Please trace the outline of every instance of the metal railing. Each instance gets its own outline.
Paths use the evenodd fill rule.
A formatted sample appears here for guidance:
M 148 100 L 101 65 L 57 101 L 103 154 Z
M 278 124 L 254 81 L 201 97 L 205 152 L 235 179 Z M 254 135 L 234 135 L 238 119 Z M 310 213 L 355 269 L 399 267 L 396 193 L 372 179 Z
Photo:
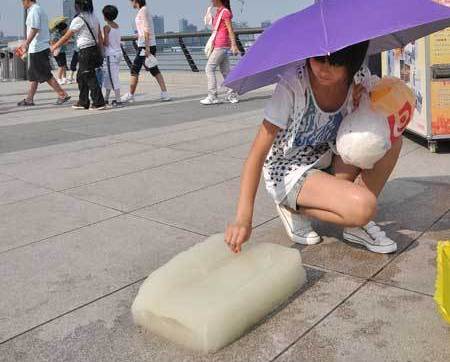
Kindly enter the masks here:
M 160 67 L 167 70 L 190 70 L 193 72 L 198 72 L 204 68 L 207 62 L 203 49 L 211 35 L 209 31 L 193 32 L 156 34 L 156 37 Z M 241 54 L 244 55 L 246 51 L 254 42 L 258 35 L 265 30 L 262 28 L 248 28 L 244 29 L 236 29 L 235 32 L 237 40 L 237 44 Z M 131 67 L 132 55 L 137 49 L 137 36 L 125 36 L 121 38 L 124 44 L 122 49 L 126 66 Z M 233 65 L 239 58 L 235 56 L 230 58 Z

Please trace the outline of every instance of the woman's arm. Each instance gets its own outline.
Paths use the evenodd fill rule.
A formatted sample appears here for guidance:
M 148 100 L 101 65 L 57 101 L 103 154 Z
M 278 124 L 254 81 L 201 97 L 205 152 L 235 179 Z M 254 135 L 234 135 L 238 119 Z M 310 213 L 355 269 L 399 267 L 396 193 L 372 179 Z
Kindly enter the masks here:
M 110 26 L 106 25 L 105 24 L 103 31 L 103 44 L 106 48 L 109 44 L 109 35 L 111 28 Z
M 227 28 L 231 42 L 231 50 L 234 55 L 236 55 L 240 53 L 240 52 L 237 46 L 236 38 L 231 20 L 226 19 L 225 22 L 225 24 Z
M 98 46 L 100 47 L 101 51 L 103 51 L 104 43 L 103 32 L 102 34 L 101 28 L 99 23 L 98 28 Z
M 75 33 L 74 31 L 70 30 L 68 30 L 63 36 L 61 39 L 51 46 L 51 50 L 52 52 L 68 42 L 72 38 Z
M 264 120 L 255 139 L 248 157 L 245 162 L 241 177 L 240 193 L 235 222 L 227 227 L 225 241 L 234 253 L 239 253 L 241 250 L 241 245 L 248 240 L 251 234 L 254 205 L 255 199 L 261 176 L 263 166 L 268 153 L 280 128 Z

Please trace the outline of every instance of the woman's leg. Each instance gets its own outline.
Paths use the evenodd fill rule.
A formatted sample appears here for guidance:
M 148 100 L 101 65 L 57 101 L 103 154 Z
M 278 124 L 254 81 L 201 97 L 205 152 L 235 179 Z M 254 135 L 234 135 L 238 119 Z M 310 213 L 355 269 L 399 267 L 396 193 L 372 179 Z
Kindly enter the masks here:
M 208 83 L 208 93 L 210 97 L 217 98 L 218 94 L 217 84 L 216 71 L 217 67 L 222 63 L 223 55 L 223 49 L 214 49 L 208 60 L 206 67 L 206 72 Z
M 376 211 L 376 197 L 364 187 L 347 180 L 341 179 L 323 172 L 316 172 L 308 176 L 298 196 L 298 203 L 301 213 L 313 218 L 326 222 L 344 226 L 359 226 L 366 225 L 373 217 Z
M 310 175 L 307 179 L 298 197 L 298 202 L 301 212 L 309 216 L 323 221 L 345 226 L 364 226 L 373 218 L 376 212 L 376 200 L 396 165 L 402 146 L 402 141 L 400 137 L 392 146 L 385 156 L 377 162 L 372 170 L 362 170 L 344 163 L 340 157 L 335 157 L 333 164 L 335 171 L 335 177 L 322 172 Z

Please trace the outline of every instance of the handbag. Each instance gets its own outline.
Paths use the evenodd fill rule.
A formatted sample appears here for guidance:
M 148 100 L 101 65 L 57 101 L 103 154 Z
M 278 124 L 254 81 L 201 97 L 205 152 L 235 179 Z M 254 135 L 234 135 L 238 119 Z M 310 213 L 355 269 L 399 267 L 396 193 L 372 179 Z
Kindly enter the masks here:
M 218 19 L 211 35 L 204 49 L 205 54 L 208 59 L 211 55 L 214 49 L 214 42 L 217 35 L 218 29 L 220 25 L 223 15 L 223 14 L 226 9 L 223 9 L 219 15 Z
M 97 59 L 94 65 L 95 65 L 96 70 L 97 68 L 101 68 L 103 65 L 104 58 L 102 50 L 99 45 L 96 37 L 95 36 L 93 31 L 86 19 L 85 19 L 81 16 L 79 16 L 83 21 L 87 27 L 92 37 L 96 43 L 96 57 Z

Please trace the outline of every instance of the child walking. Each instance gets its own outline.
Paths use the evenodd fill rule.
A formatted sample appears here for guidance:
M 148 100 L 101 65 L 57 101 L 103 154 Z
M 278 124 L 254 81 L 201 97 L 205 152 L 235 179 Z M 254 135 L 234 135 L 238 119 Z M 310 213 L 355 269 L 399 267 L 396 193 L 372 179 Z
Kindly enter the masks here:
M 57 43 L 52 46 L 52 52 L 65 44 L 76 34 L 77 45 L 80 50 L 79 57 L 79 68 L 77 74 L 77 79 L 79 90 L 79 101 L 71 108 L 78 109 L 104 110 L 106 107 L 100 84 L 97 79 L 96 70 L 102 67 L 103 60 L 101 50 L 103 43 L 102 35 L 99 22 L 95 15 L 92 0 L 75 0 L 75 10 L 80 14 L 74 18 L 67 32 Z M 89 92 L 92 99 L 92 106 L 89 96 Z
M 281 219 L 290 238 L 295 242 L 306 245 L 317 244 L 321 239 L 311 226 L 311 218 L 345 227 L 343 237 L 347 241 L 360 244 L 375 253 L 391 253 L 397 251 L 397 245 L 372 220 L 376 213 L 377 199 L 395 166 L 399 156 L 402 144 L 401 138 L 393 144 L 391 150 L 370 170 L 362 170 L 344 163 L 336 151 L 335 145 L 338 128 L 343 118 L 357 106 L 371 75 L 366 67 L 361 68 L 370 42 L 364 42 L 349 47 L 327 56 L 309 59 L 295 71 L 282 74 L 273 96 L 265 110 L 265 118 L 256 137 L 242 172 L 240 196 L 235 220 L 226 230 L 225 240 L 235 254 L 240 252 L 242 244 L 250 238 L 255 197 L 262 171 L 263 172 L 267 190 L 274 200 Z
M 104 77 L 105 101 L 108 105 L 111 91 L 113 90 L 116 98 L 111 103 L 113 107 L 122 107 L 123 105 L 121 101 L 119 71 L 120 73 L 120 63 L 122 59 L 121 40 L 121 35 L 119 26 L 115 21 L 118 16 L 118 10 L 116 6 L 108 5 L 103 8 L 103 15 L 107 24 L 104 26 L 103 33 L 103 41 L 105 52 Z
M 68 81 L 66 77 L 67 67 L 66 45 L 61 47 L 61 48 L 57 50 L 53 55 L 56 62 L 58 66 L 57 75 L 57 80 L 60 85 L 68 84 Z M 55 44 L 58 40 L 62 38 L 67 31 L 68 26 L 65 22 L 61 22 L 56 26 L 51 39 L 52 44 Z

